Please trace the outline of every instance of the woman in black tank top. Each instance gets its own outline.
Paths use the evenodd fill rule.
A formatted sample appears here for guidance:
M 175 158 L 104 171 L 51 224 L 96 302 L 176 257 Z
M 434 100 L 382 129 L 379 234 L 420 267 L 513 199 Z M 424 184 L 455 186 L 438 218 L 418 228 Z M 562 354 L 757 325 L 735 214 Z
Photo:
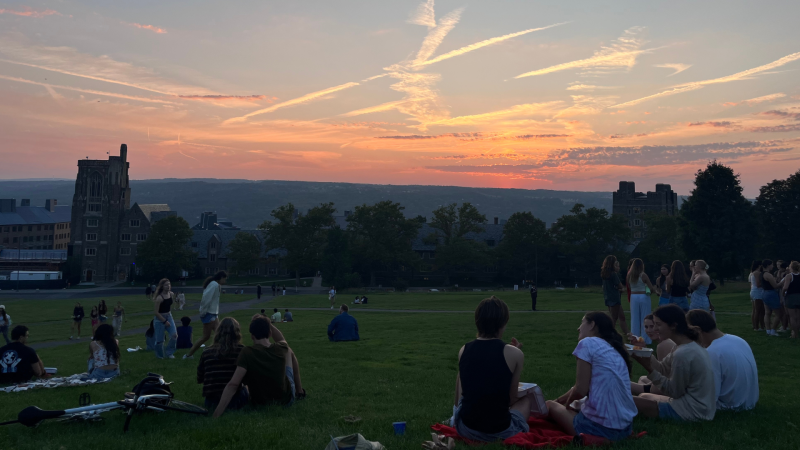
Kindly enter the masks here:
M 789 317 L 791 330 L 791 338 L 797 338 L 800 331 L 800 262 L 796 261 L 792 261 L 789 267 L 790 272 L 786 276 L 783 283 L 784 301 L 786 311 Z
M 459 355 L 459 373 L 457 379 L 453 424 L 460 436 L 471 440 L 489 442 L 508 438 L 520 432 L 528 432 L 527 420 L 530 413 L 530 401 L 528 397 L 517 399 L 517 388 L 525 357 L 520 350 L 521 344 L 513 337 L 511 345 L 506 345 L 501 339 L 509 318 L 508 305 L 494 297 L 482 301 L 478 306 L 475 313 L 475 320 L 478 331 L 478 339 L 463 345 Z
M 165 358 L 173 360 L 177 342 L 177 331 L 174 320 L 171 313 L 171 307 L 174 301 L 174 295 L 171 291 L 171 284 L 169 280 L 165 278 L 160 281 L 155 293 L 154 300 L 154 310 L 155 350 L 157 358 L 161 359 Z M 169 339 L 165 351 L 164 344 L 164 336 L 165 332 L 169 334 Z

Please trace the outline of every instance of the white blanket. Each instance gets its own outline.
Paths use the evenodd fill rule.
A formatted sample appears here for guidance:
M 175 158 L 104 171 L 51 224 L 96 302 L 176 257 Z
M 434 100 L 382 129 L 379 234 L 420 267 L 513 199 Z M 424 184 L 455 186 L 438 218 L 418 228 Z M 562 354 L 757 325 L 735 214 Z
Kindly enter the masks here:
M 4 387 L 0 387 L 0 391 L 9 393 L 12 392 L 19 392 L 33 389 L 46 388 L 53 388 L 67 386 L 83 386 L 109 382 L 113 378 L 94 379 L 88 379 L 88 373 L 83 373 L 74 375 L 67 377 L 55 377 L 48 379 L 42 379 L 35 381 Z

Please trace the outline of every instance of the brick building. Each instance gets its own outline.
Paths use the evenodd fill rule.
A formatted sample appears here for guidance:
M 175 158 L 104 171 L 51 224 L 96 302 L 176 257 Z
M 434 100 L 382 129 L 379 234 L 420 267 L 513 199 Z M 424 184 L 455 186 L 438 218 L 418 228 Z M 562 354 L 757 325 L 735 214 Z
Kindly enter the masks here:
M 66 250 L 69 242 L 71 232 L 70 223 L 70 206 L 66 205 L 59 206 L 56 199 L 47 199 L 44 206 L 30 206 L 30 199 L 22 199 L 18 207 L 15 199 L 0 199 L 0 249 L 45 250 Z
M 622 215 L 628 219 L 628 224 L 632 231 L 634 240 L 637 241 L 644 237 L 646 230 L 646 225 L 644 217 L 646 212 L 658 212 L 673 216 L 678 213 L 678 197 L 669 184 L 656 184 L 656 191 L 644 193 L 635 191 L 635 183 L 628 181 L 620 181 L 618 190 L 613 193 L 613 203 L 612 214 Z

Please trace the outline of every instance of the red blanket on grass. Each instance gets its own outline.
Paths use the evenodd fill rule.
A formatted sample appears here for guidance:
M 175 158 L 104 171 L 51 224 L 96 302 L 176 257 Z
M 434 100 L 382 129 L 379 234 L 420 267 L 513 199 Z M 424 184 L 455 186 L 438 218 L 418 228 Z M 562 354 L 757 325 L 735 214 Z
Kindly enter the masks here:
M 516 446 L 527 449 L 532 449 L 550 447 L 565 447 L 573 442 L 574 437 L 566 433 L 555 423 L 547 419 L 539 419 L 530 417 L 528 420 L 530 431 L 526 433 L 519 433 L 503 441 L 503 444 L 509 446 Z M 443 424 L 437 424 L 430 427 L 436 432 L 441 435 L 465 442 L 469 445 L 478 445 L 485 444 L 482 442 L 470 441 L 459 436 L 454 428 Z M 582 435 L 582 441 L 584 446 L 590 446 L 605 445 L 611 443 L 608 440 L 594 436 Z M 644 432 L 637 435 L 632 435 L 632 437 L 639 438 L 646 434 Z

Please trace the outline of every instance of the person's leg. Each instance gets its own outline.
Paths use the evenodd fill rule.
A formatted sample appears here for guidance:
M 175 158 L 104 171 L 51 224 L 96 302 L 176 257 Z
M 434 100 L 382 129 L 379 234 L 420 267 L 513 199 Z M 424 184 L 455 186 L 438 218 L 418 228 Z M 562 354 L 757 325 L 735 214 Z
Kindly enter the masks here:
M 629 332 L 628 326 L 626 322 L 625 313 L 621 303 L 615 306 L 617 310 L 617 316 L 619 320 L 620 326 L 623 332 L 622 335 L 626 337 Z
M 81 321 L 77 321 L 77 334 L 79 340 L 81 336 L 81 331 L 82 319 Z
M 655 418 L 659 417 L 658 401 L 649 398 L 650 394 L 642 394 L 639 396 L 634 396 L 633 399 L 638 411 L 638 414 L 647 417 L 651 418 Z
M 291 366 L 293 370 L 293 375 L 295 386 L 295 390 L 297 394 L 304 394 L 304 390 L 302 385 L 299 368 L 299 363 L 294 352 L 290 349 L 289 351 L 291 359 Z
M 172 314 L 169 314 L 166 318 L 171 325 L 167 331 L 169 335 L 169 339 L 168 343 L 166 347 L 166 357 L 170 357 L 173 356 L 176 350 L 177 340 L 177 335 L 178 337 L 176 326 Z
M 797 338 L 800 331 L 800 309 L 792 308 L 788 308 L 787 310 L 789 314 L 790 320 L 790 324 L 792 331 L 791 338 Z
M 153 322 L 154 327 L 155 347 L 155 353 L 157 358 L 162 359 L 164 358 L 164 349 L 165 331 L 165 327 L 163 323 L 157 318 Z
M 631 333 L 642 338 L 647 339 L 646 333 L 644 333 L 643 324 L 643 316 L 639 313 L 642 305 L 638 294 L 632 296 L 630 307 L 631 309 L 630 313 L 631 315 Z
M 755 299 L 751 299 L 752 308 L 751 315 L 751 319 L 753 330 L 756 331 L 758 330 L 757 307 L 756 301 Z
M 527 423 L 531 410 L 531 400 L 530 395 L 525 395 L 527 396 L 521 398 L 510 406 L 510 410 L 513 410 L 519 412 Z
M 756 301 L 758 314 L 757 314 L 759 329 L 764 330 L 766 329 L 766 325 L 764 321 L 765 313 L 765 305 L 762 299 L 757 299 Z
M 567 434 L 574 436 L 576 435 L 573 423 L 574 418 L 577 414 L 577 413 L 554 401 L 547 401 L 548 410 L 550 419 L 557 423 Z
M 186 357 L 191 357 L 200 347 L 202 345 L 210 339 L 212 334 L 215 330 L 218 323 L 218 318 L 209 323 L 203 323 L 203 333 L 202 337 L 195 342 L 190 350 L 186 355 Z

